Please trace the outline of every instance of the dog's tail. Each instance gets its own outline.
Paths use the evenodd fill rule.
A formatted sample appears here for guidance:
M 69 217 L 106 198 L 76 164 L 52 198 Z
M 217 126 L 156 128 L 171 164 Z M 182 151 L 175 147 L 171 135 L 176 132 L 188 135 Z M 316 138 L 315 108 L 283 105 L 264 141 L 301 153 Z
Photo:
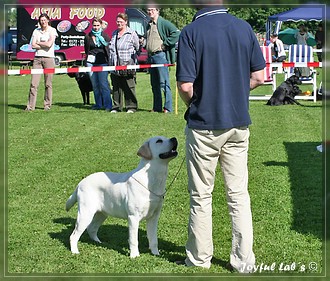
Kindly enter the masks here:
M 72 194 L 68 199 L 66 203 L 66 211 L 69 211 L 72 207 L 77 201 L 77 187 L 74 192 Z

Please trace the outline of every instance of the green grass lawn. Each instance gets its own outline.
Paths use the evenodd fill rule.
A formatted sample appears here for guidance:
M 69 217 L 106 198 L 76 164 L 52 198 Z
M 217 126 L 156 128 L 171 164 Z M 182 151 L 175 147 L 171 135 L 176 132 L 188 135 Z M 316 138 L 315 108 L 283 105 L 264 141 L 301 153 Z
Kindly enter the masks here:
M 8 170 L 6 242 L 5 252 L 6 264 L 5 271 L 7 276 L 73 276 L 77 274 L 111 276 L 119 274 L 127 276 L 155 275 L 178 276 L 221 276 L 229 273 L 224 266 L 228 261 L 231 245 L 231 230 L 222 179 L 218 170 L 213 199 L 214 258 L 211 269 L 189 268 L 175 265 L 173 261 L 184 258 L 189 206 L 185 165 L 179 170 L 184 157 L 184 104 L 178 100 L 178 114 L 161 114 L 148 112 L 152 107 L 152 96 L 148 74 L 140 72 L 137 77 L 137 94 L 140 110 L 134 114 L 119 113 L 113 114 L 102 111 L 93 111 L 87 106 L 82 106 L 82 99 L 76 81 L 65 75 L 54 75 L 53 108 L 48 112 L 43 111 L 43 82 L 40 86 L 36 112 L 24 112 L 28 94 L 30 76 L 8 76 Z M 250 101 L 250 111 L 252 119 L 249 158 L 249 187 L 252 204 L 254 227 L 254 249 L 258 265 L 275 265 L 274 270 L 265 270 L 255 274 L 259 276 L 287 276 L 292 274 L 300 276 L 324 274 L 325 264 L 322 248 L 324 230 L 323 225 L 322 154 L 315 149 L 321 143 L 322 129 L 322 102 L 301 101 L 304 107 L 293 105 L 274 107 L 265 106 L 265 101 Z M 124 172 L 135 168 L 139 161 L 136 151 L 147 138 L 157 135 L 174 136 L 179 140 L 179 156 L 170 163 L 168 184 L 178 175 L 166 196 L 159 224 L 158 236 L 161 255 L 157 257 L 151 255 L 148 249 L 145 222 L 141 223 L 139 235 L 141 257 L 133 260 L 129 258 L 127 221 L 108 218 L 100 229 L 99 236 L 103 243 L 99 245 L 91 241 L 85 232 L 79 242 L 80 255 L 72 255 L 69 249 L 69 237 L 73 229 L 77 213 L 77 205 L 66 213 L 65 202 L 81 179 L 91 173 L 98 171 Z M 173 92 L 173 101 L 175 104 L 175 71 L 173 67 L 170 72 Z M 271 94 L 271 87 L 265 86 L 255 90 L 259 93 Z

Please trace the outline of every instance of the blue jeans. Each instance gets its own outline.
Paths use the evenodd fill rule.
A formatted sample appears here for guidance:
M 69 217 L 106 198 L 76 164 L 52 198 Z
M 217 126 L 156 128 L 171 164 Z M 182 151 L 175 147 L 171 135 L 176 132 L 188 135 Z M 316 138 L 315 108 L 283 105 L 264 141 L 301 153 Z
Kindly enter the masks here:
M 94 108 L 96 109 L 100 109 L 104 108 L 107 110 L 111 110 L 112 108 L 112 102 L 110 93 L 111 93 L 110 87 L 108 79 L 108 71 L 103 71 L 101 72 L 89 72 L 93 88 L 95 104 Z M 87 67 L 98 66 L 109 66 L 106 64 L 94 65 L 90 63 L 87 62 Z
M 169 73 L 168 67 L 158 67 L 156 68 L 150 68 L 150 82 L 152 87 L 153 97 L 153 110 L 157 112 L 161 112 L 165 109 L 171 112 L 172 110 L 172 94 L 170 86 Z M 166 56 L 164 52 L 161 52 L 149 57 L 149 63 L 154 64 L 167 64 L 168 62 Z M 162 107 L 162 90 L 164 93 L 165 101 Z

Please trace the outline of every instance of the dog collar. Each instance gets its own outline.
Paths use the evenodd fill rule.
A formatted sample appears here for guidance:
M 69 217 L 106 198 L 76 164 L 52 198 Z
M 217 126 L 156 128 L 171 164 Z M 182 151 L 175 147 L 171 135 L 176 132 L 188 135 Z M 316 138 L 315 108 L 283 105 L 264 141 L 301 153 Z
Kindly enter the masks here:
M 166 191 L 162 194 L 161 195 L 157 194 L 149 189 L 137 179 L 133 176 L 131 177 L 136 181 L 147 190 L 152 194 L 162 199 L 164 199 L 165 195 L 167 191 L 165 190 Z

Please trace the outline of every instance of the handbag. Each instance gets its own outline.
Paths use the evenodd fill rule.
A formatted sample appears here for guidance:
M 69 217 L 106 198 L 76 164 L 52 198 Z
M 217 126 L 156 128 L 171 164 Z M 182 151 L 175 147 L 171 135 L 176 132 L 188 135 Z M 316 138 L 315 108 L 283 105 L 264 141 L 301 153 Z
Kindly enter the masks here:
M 135 61 L 132 59 L 127 60 L 129 61 L 125 61 L 121 59 L 120 59 L 117 46 L 118 37 L 118 33 L 116 39 L 115 43 L 115 47 L 117 56 L 117 65 L 120 66 L 135 65 Z M 122 70 L 118 70 L 116 71 L 117 75 L 122 76 L 134 76 L 136 73 L 136 69 L 126 69 Z
M 132 76 L 136 74 L 136 70 L 134 69 L 125 69 L 123 70 L 118 70 L 117 73 L 119 76 Z M 117 56 L 118 60 L 117 58 L 118 63 L 117 65 L 124 66 L 130 65 L 134 65 L 135 64 L 133 59 L 128 60 L 130 61 L 125 61 L 121 59 L 118 58 L 118 56 Z

